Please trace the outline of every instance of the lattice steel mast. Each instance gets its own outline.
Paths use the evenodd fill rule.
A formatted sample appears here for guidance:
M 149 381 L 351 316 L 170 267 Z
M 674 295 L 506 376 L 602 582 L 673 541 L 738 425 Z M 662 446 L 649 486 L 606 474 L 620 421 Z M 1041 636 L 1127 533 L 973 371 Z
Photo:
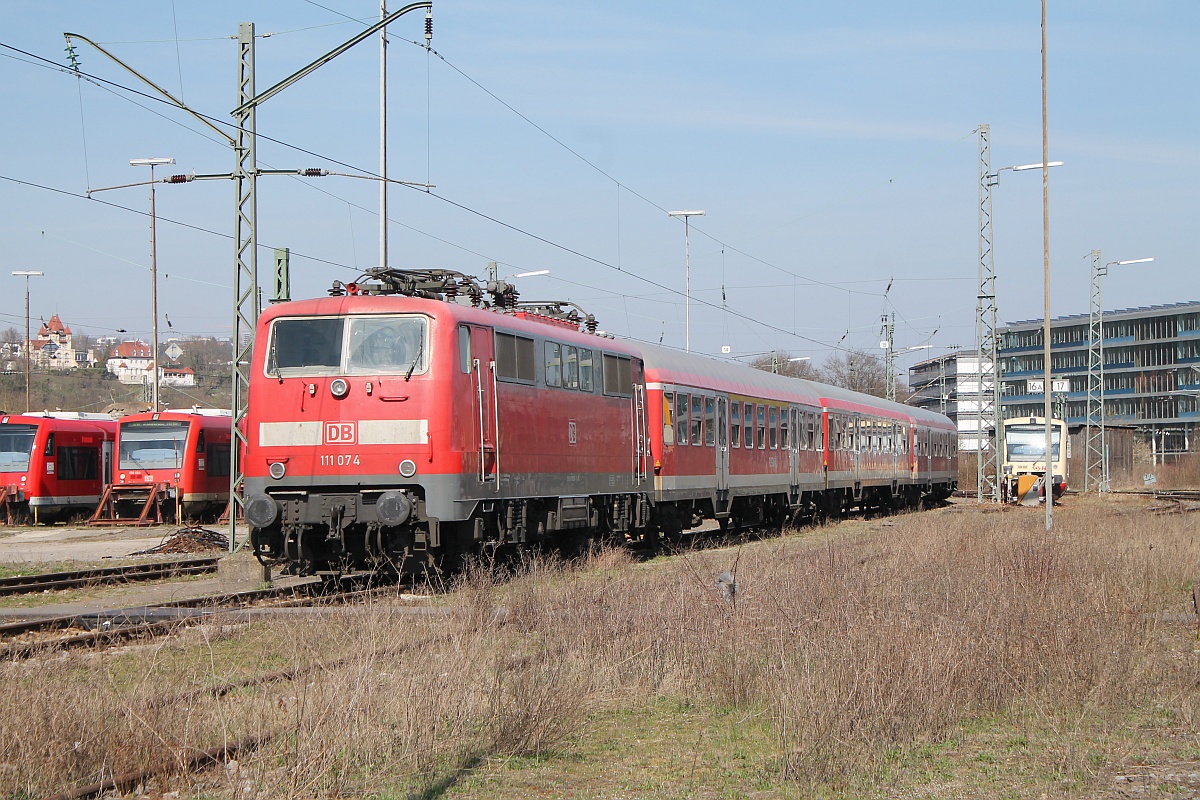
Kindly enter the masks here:
M 979 173 L 979 255 L 976 336 L 978 379 L 976 398 L 978 425 L 976 433 L 977 499 L 981 502 L 987 497 L 999 501 L 999 474 L 1002 428 L 998 418 L 1000 406 L 998 373 L 999 369 L 996 334 L 997 319 L 995 287 L 995 275 L 992 242 L 992 208 L 991 187 L 996 185 L 999 176 L 990 171 L 990 124 L 981 124 L 978 129 L 980 153 Z M 996 439 L 994 447 L 989 447 L 985 429 L 985 420 L 990 420 Z M 990 448 L 995 462 L 991 472 L 986 468 L 985 451 Z

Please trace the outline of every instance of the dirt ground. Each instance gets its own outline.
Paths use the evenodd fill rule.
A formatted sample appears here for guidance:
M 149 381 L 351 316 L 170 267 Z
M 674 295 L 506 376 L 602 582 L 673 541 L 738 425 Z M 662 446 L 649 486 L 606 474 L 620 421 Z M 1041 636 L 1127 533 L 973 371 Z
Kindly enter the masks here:
M 157 546 L 180 530 L 178 524 L 148 527 L 92 528 L 85 526 L 0 527 L 0 564 L 53 563 L 67 561 L 90 562 L 123 557 Z M 227 526 L 206 526 L 227 535 Z M 238 530 L 239 539 L 246 535 L 245 530 Z

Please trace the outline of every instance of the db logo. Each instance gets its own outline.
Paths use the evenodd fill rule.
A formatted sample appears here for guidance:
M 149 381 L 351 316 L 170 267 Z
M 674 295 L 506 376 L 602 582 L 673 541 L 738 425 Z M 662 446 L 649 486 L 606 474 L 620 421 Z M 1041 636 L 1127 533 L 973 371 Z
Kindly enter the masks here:
M 324 444 L 356 444 L 356 422 L 326 422 L 324 425 Z

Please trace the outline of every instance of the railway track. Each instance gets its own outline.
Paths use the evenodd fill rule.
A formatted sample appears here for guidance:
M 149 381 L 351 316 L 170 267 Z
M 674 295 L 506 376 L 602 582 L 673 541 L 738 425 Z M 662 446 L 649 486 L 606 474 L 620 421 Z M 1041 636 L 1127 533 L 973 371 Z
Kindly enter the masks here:
M 0 596 L 32 593 L 102 585 L 110 585 L 212 573 L 216 571 L 220 556 L 211 556 L 118 566 L 0 578 Z

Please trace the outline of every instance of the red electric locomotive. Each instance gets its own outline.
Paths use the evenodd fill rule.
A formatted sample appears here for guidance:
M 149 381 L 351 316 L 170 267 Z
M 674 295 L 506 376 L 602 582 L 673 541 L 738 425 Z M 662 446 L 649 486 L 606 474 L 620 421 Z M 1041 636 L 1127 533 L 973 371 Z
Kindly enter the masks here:
M 111 473 L 111 462 L 117 422 L 107 415 L 76 412 L 44 412 L 35 414 L 0 416 L 0 517 L 8 525 L 27 518 L 36 523 L 53 521 L 74 512 L 89 511 L 95 506 Z
M 148 412 L 129 415 L 120 420 L 116 438 L 116 470 L 110 485 L 93 513 L 91 524 L 129 524 L 215 517 L 228 505 L 230 472 L 231 414 L 230 410 L 193 408 L 187 411 Z
M 723 526 L 866 506 L 896 506 L 950 493 L 954 483 L 949 460 L 922 462 L 915 447 L 952 428 L 949 419 L 851 392 L 595 334 L 595 321 L 559 304 L 518 305 L 514 288 L 498 280 L 481 289 L 470 277 L 446 271 L 373 270 L 364 284 L 336 284 L 331 297 L 275 305 L 260 317 L 251 374 L 245 467 L 246 515 L 258 557 L 287 562 L 298 571 L 330 573 L 382 568 L 417 571 L 490 546 L 596 535 L 653 543 L 715 517 Z

